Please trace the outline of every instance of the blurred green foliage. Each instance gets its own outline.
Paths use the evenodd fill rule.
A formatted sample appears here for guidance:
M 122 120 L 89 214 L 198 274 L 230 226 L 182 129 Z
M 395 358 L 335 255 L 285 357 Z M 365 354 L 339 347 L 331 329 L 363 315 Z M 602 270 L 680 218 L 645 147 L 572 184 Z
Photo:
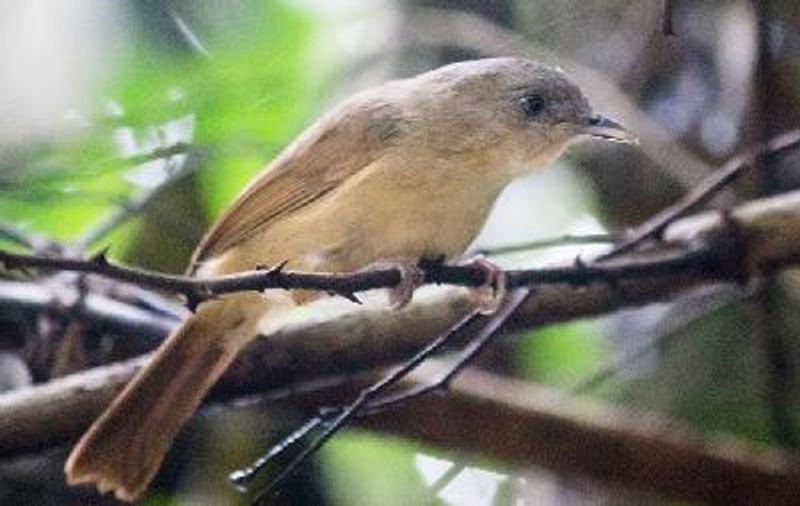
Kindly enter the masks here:
M 216 215 L 244 185 L 296 133 L 319 104 L 319 85 L 324 76 L 316 69 L 306 64 L 315 21 L 308 13 L 281 1 L 265 2 L 248 2 L 246 13 L 232 26 L 209 31 L 204 43 L 211 53 L 208 58 L 187 51 L 177 52 L 152 43 L 136 43 L 117 56 L 107 82 L 99 84 L 93 113 L 80 112 L 62 136 L 16 153 L 4 153 L 0 165 L 0 187 L 4 192 L 0 204 L 0 220 L 69 240 L 87 228 L 130 194 L 168 175 L 170 163 L 153 164 L 144 175 L 142 166 L 129 166 L 123 159 L 186 141 L 202 149 L 203 162 L 197 175 L 202 199 L 210 215 Z M 129 234 L 116 232 L 112 238 L 118 254 L 123 251 Z
M 606 361 L 613 355 L 612 347 L 602 331 L 601 326 L 595 323 L 578 321 L 571 323 L 548 327 L 533 332 L 518 341 L 515 346 L 514 355 L 516 361 L 515 365 L 518 372 L 526 377 L 545 384 L 568 386 L 584 378 Z
M 413 504 L 425 504 L 429 499 L 423 482 L 415 467 L 415 455 L 418 448 L 414 445 L 397 439 L 382 437 L 375 437 L 363 432 L 346 431 L 338 435 L 321 453 L 326 482 L 330 488 L 330 494 L 333 504 L 345 506 L 367 506 L 371 505 L 394 506 L 403 506 Z

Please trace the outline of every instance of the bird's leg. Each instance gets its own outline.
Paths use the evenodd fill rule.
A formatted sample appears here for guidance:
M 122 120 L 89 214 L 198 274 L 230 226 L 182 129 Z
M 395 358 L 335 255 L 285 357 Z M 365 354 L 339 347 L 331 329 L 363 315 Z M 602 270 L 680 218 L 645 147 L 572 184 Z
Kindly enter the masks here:
M 476 267 L 483 271 L 486 282 L 481 286 L 469 289 L 469 295 L 479 312 L 486 315 L 494 314 L 498 309 L 505 298 L 507 291 L 507 282 L 505 272 L 495 264 L 483 256 L 478 256 L 469 261 L 469 265 Z
M 391 268 L 399 270 L 401 275 L 400 283 L 393 287 L 389 288 L 389 300 L 390 304 L 393 309 L 402 309 L 411 301 L 414 291 L 424 283 L 425 277 L 425 271 L 420 267 L 418 258 L 406 257 L 392 257 L 394 258 L 380 259 L 370 264 L 363 270 L 379 270 Z

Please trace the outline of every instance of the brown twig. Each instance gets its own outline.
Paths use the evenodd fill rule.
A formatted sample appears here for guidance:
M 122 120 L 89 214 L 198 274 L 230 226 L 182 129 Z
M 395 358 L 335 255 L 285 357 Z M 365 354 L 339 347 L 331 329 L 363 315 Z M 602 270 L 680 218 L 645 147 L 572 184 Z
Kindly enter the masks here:
M 731 183 L 745 171 L 753 167 L 758 161 L 768 157 L 777 156 L 800 145 L 800 130 L 792 130 L 770 140 L 754 149 L 731 158 L 720 169 L 703 181 L 673 205 L 663 210 L 637 228 L 621 243 L 614 247 L 612 251 L 601 256 L 598 260 L 607 260 L 633 250 L 648 240 L 660 238 L 666 228 L 678 219 L 696 210 L 722 189 Z
M 184 154 L 189 154 L 193 148 L 192 145 L 182 142 L 178 142 L 171 145 L 163 147 L 159 147 L 148 152 L 119 158 L 113 158 L 101 162 L 103 166 L 111 169 L 115 169 L 133 167 L 149 162 L 157 160 L 170 158 L 177 155 Z

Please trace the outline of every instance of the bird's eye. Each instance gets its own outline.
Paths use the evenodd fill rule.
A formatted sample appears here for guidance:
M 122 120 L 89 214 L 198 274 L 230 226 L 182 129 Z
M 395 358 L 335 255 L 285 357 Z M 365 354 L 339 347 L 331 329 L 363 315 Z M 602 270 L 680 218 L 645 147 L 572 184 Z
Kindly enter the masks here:
M 546 103 L 544 98 L 538 94 L 531 94 L 523 97 L 520 101 L 521 108 L 528 118 L 533 118 L 537 116 L 545 109 Z

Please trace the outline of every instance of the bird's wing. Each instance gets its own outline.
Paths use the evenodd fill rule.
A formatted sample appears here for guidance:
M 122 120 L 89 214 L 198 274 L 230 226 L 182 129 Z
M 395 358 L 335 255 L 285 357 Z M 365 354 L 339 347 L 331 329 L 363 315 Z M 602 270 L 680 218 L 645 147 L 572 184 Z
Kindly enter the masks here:
M 224 252 L 256 234 L 266 226 L 322 198 L 350 177 L 369 165 L 379 157 L 382 149 L 390 143 L 397 132 L 398 116 L 392 104 L 363 101 L 336 110 L 322 118 L 305 132 L 260 174 L 245 189 L 203 238 L 193 255 L 189 270 L 192 274 L 200 263 Z

